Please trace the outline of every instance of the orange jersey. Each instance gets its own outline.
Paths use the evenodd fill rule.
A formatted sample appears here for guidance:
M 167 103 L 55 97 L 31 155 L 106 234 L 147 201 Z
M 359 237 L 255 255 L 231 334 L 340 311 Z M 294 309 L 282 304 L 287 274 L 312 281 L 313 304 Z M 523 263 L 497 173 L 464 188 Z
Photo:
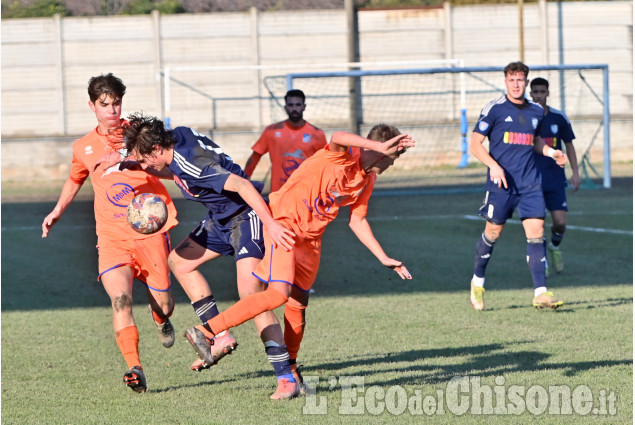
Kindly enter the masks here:
M 94 194 L 94 206 L 96 225 L 96 231 L 99 238 L 107 238 L 113 240 L 140 239 L 152 236 L 138 233 L 131 228 L 127 221 L 127 206 L 136 195 L 142 193 L 154 193 L 160 196 L 166 203 L 168 210 L 168 220 L 161 231 L 167 231 L 178 223 L 176 219 L 176 210 L 171 198 L 166 189 L 159 179 L 141 170 L 127 170 L 120 171 L 118 164 L 104 171 L 92 172 L 93 166 L 97 160 L 106 154 L 118 151 L 122 146 L 121 138 L 101 134 L 95 129 L 76 141 L 73 145 L 73 154 L 70 179 L 76 183 L 82 184 L 90 174 Z
M 289 177 L 300 165 L 304 161 L 327 144 L 326 137 L 323 131 L 307 122 L 301 127 L 292 127 L 287 120 L 269 125 L 263 132 L 257 142 L 253 145 L 252 150 L 261 155 L 269 153 L 271 162 L 271 192 L 279 190 Z
M 316 239 L 322 235 L 327 224 L 334 220 L 341 207 L 350 205 L 350 213 L 365 217 L 367 213 L 368 202 L 376 181 L 376 174 L 372 172 L 368 174 L 361 168 L 360 159 L 361 150 L 357 148 L 351 148 L 343 152 L 331 152 L 328 145 L 304 162 L 280 190 L 270 195 L 270 206 L 274 219 L 282 221 L 301 238 Z

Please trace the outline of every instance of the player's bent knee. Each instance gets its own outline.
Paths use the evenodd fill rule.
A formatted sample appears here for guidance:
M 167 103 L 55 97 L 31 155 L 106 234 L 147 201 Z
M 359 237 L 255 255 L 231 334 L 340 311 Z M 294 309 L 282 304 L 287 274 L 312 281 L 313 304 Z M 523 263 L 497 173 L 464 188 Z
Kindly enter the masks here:
M 115 296 L 112 301 L 113 309 L 118 312 L 123 310 L 132 308 L 133 302 L 132 298 L 130 295 L 126 294 L 121 294 L 123 295 Z

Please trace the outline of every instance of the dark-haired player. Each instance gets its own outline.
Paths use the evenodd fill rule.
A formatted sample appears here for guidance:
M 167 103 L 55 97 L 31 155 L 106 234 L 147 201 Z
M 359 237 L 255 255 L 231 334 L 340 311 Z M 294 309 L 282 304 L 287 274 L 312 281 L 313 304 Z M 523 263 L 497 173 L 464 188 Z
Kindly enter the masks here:
M 129 369 L 124 376 L 124 383 L 137 392 L 145 392 L 147 388 L 146 379 L 139 356 L 139 336 L 133 315 L 133 282 L 136 277 L 145 283 L 152 316 L 158 331 L 160 340 L 165 347 L 171 347 L 175 341 L 174 329 L 169 319 L 174 309 L 174 302 L 170 293 L 171 282 L 167 258 L 170 251 L 170 242 L 167 230 L 176 225 L 176 211 L 168 192 L 159 179 L 140 170 L 120 170 L 117 165 L 94 171 L 95 165 L 105 155 L 117 155 L 123 147 L 121 127 L 126 121 L 121 119 L 122 101 L 126 88 L 122 81 L 111 73 L 91 78 L 88 86 L 89 106 L 95 114 L 98 126 L 73 144 L 73 154 L 70 175 L 64 185 L 56 206 L 42 223 L 42 237 L 47 237 L 50 230 L 73 200 L 89 175 L 95 195 L 94 204 L 99 260 L 99 278 L 110 298 L 113 311 L 113 325 L 116 341 Z M 167 222 L 159 233 L 145 235 L 135 232 L 128 224 L 126 216 L 127 206 L 136 195 L 147 192 L 159 195 L 167 204 L 169 217 Z
M 287 120 L 272 124 L 265 128 L 259 139 L 252 147 L 253 152 L 247 161 L 245 167 L 245 174 L 250 177 L 255 169 L 261 157 L 269 152 L 271 163 L 271 192 L 278 191 L 302 162 L 326 145 L 327 141 L 323 131 L 306 121 L 303 116 L 306 107 L 305 102 L 305 95 L 301 90 L 295 89 L 287 92 L 285 96 L 285 111 L 288 116 Z
M 566 193 L 567 181 L 564 168 L 560 167 L 551 160 L 540 155 L 536 155 L 536 164 L 542 177 L 542 186 L 546 207 L 551 213 L 552 221 L 551 236 L 550 241 L 547 245 L 547 249 L 551 256 L 551 262 L 556 272 L 562 272 L 564 266 L 560 246 L 566 230 L 566 213 L 568 209 Z M 561 111 L 547 105 L 547 98 L 549 94 L 549 83 L 546 79 L 539 77 L 532 80 L 530 84 L 530 94 L 534 102 L 540 104 L 544 110 L 544 118 L 540 135 L 546 145 L 557 150 L 565 150 L 572 170 L 571 183 L 574 192 L 580 188 L 580 180 L 576 152 L 573 143 L 575 137 L 568 117 Z
M 565 154 L 546 145 L 539 136 L 544 113 L 541 106 L 529 101 L 525 97 L 529 68 L 521 62 L 512 62 L 504 68 L 506 94 L 485 106 L 473 131 L 471 142 L 471 152 L 488 168 L 485 197 L 479 213 L 486 221 L 485 229 L 477 243 L 470 297 L 472 305 L 477 312 L 484 309 L 483 297 L 486 267 L 490 259 L 494 245 L 501 233 L 506 222 L 517 208 L 527 239 L 527 260 L 533 283 L 534 291 L 533 305 L 538 308 L 557 308 L 564 304 L 546 288 L 546 256 L 544 240 L 544 227 L 545 205 L 541 185 L 541 179 L 535 164 L 534 151 L 556 161 L 560 167 L 568 161 Z M 487 136 L 489 140 L 489 151 L 482 145 Z
M 169 255 L 170 268 L 190 299 L 197 315 L 204 324 L 219 314 L 213 294 L 207 281 L 198 269 L 204 263 L 222 256 L 234 256 L 236 265 L 238 291 L 241 298 L 263 291 L 265 287 L 252 273 L 264 254 L 262 226 L 271 236 L 274 245 L 287 250 L 292 249 L 293 233 L 273 219 L 265 202 L 260 193 L 263 184 L 249 181 L 241 168 L 216 143 L 188 127 L 178 127 L 173 130 L 166 129 L 162 121 L 154 117 L 136 114 L 131 116 L 123 131 L 131 158 L 136 159 L 143 169 L 155 173 L 162 173 L 169 170 L 186 198 L 201 203 L 207 207 L 208 212 L 198 225 Z M 273 312 L 267 311 L 254 318 L 268 357 L 279 379 L 294 379 L 289 364 L 289 359 L 279 321 Z M 210 367 L 235 349 L 237 342 L 227 330 L 216 335 L 206 343 L 205 349 L 197 351 L 201 360 L 192 364 L 192 369 L 201 370 Z M 194 340 L 191 329 L 185 334 L 190 341 Z M 282 398 L 278 389 L 272 397 Z
M 265 228 L 265 240 L 266 254 L 253 274 L 268 285 L 266 290 L 242 299 L 225 311 L 204 324 L 187 331 L 197 339 L 191 341 L 195 349 L 205 351 L 205 344 L 221 332 L 238 325 L 263 312 L 272 310 L 286 303 L 285 310 L 285 339 L 294 375 L 293 380 L 281 379 L 278 387 L 279 393 L 288 398 L 298 395 L 301 390 L 296 360 L 305 328 L 305 310 L 308 304 L 309 292 L 318 272 L 321 253 L 321 239 L 326 226 L 336 218 L 341 207 L 350 206 L 349 226 L 358 238 L 384 266 L 393 270 L 403 279 L 413 279 L 402 262 L 389 257 L 376 239 L 366 218 L 369 201 L 377 176 L 390 167 L 405 149 L 415 145 L 415 141 L 392 126 L 382 124 L 374 127 L 366 138 L 343 132 L 335 132 L 329 144 L 309 158 L 295 171 L 280 190 L 271 194 L 269 207 L 274 218 L 293 231 L 295 244 L 290 251 L 276 245 L 273 236 Z

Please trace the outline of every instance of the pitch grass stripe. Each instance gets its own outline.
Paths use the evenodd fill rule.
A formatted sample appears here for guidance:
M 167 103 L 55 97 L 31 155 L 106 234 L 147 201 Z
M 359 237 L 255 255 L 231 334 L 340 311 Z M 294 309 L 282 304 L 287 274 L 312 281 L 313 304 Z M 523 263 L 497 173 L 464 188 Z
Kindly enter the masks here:
M 619 230 L 615 229 L 597 228 L 583 226 L 567 225 L 567 230 L 578 230 L 590 232 L 601 233 L 617 234 L 628 235 L 633 235 L 633 231 Z M 471 215 L 465 215 L 461 217 L 468 220 L 477 220 L 481 221 L 484 220 L 481 216 Z M 509 219 L 511 220 L 507 220 L 507 223 L 518 224 L 523 223 L 519 220 Z
M 406 221 L 429 220 L 444 220 L 449 219 L 453 220 L 457 219 L 476 220 L 480 221 L 484 220 L 481 216 L 475 215 L 421 215 L 417 216 L 395 216 L 373 217 L 368 217 L 368 221 L 374 222 L 389 221 Z M 598 233 L 602 233 L 626 235 L 633 235 L 633 230 L 626 230 L 599 228 L 571 225 L 567 225 L 567 229 Z M 2 232 L 9 231 L 26 231 L 41 230 L 41 226 L 20 226 L 18 227 L 2 227 Z M 60 228 L 69 229 L 82 229 L 95 226 L 93 225 L 84 225 L 64 226 L 56 225 Z M 521 224 L 520 220 L 509 219 L 506 223 Z M 198 225 L 200 222 L 180 222 L 180 224 L 185 224 Z M 339 218 L 335 220 L 339 222 L 347 220 L 344 218 Z

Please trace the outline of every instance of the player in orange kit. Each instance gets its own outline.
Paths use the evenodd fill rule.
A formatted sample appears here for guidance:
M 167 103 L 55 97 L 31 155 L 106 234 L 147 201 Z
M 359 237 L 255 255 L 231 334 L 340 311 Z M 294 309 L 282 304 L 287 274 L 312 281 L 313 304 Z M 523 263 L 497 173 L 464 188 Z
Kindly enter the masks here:
M 248 177 L 251 177 L 261 157 L 269 152 L 271 163 L 271 193 L 279 190 L 301 163 L 316 152 L 324 147 L 327 143 L 326 137 L 323 131 L 306 121 L 303 116 L 306 107 L 304 94 L 301 90 L 295 89 L 287 92 L 285 96 L 285 111 L 288 116 L 287 120 L 271 124 L 265 129 L 256 143 L 252 147 L 253 152 L 247 161 L 244 171 Z
M 297 371 L 296 361 L 305 326 L 305 309 L 308 304 L 309 291 L 317 275 L 321 251 L 321 237 L 328 223 L 334 220 L 342 206 L 350 206 L 349 226 L 362 243 L 387 267 L 392 269 L 403 279 L 412 279 L 410 273 L 400 261 L 388 257 L 374 236 L 366 218 L 368 203 L 377 176 L 391 166 L 396 158 L 415 143 L 408 135 L 400 134 L 395 127 L 383 124 L 373 127 L 366 139 L 357 135 L 341 132 L 334 133 L 329 145 L 316 153 L 299 167 L 280 190 L 270 195 L 270 207 L 273 217 L 295 233 L 295 244 L 292 250 L 274 246 L 265 230 L 265 255 L 253 274 L 269 286 L 265 291 L 248 296 L 205 323 L 187 331 L 197 337 L 190 341 L 199 355 L 207 350 L 211 340 L 218 333 L 242 323 L 265 311 L 275 309 L 286 302 L 284 334 L 294 377 L 289 378 L 279 378 L 277 394 L 282 398 L 294 397 L 301 392 L 301 379 Z
M 147 385 L 139 354 L 139 335 L 132 312 L 133 301 L 132 292 L 134 277 L 145 283 L 151 312 L 161 342 L 167 349 L 174 344 L 174 329 L 169 319 L 174 309 L 174 301 L 170 293 L 171 281 L 167 258 L 170 251 L 170 240 L 167 231 L 177 224 L 175 207 L 166 189 L 159 179 L 141 170 L 119 170 L 119 163 L 104 170 L 93 171 L 95 164 L 102 156 L 121 151 L 124 157 L 121 126 L 125 121 L 121 119 L 122 101 L 126 88 L 122 81 L 111 73 L 91 78 L 88 86 L 89 106 L 95 114 L 98 126 L 74 143 L 71 170 L 55 207 L 42 223 L 42 237 L 46 239 L 51 228 L 61 217 L 89 176 L 95 193 L 94 204 L 96 231 L 98 237 L 99 271 L 98 277 L 110 297 L 113 311 L 113 325 L 116 341 L 129 369 L 124 375 L 124 383 L 137 393 L 146 392 Z M 154 234 L 141 234 L 134 231 L 127 222 L 126 209 L 131 200 L 139 193 L 155 193 L 164 200 L 168 208 L 168 220 L 162 229 Z

